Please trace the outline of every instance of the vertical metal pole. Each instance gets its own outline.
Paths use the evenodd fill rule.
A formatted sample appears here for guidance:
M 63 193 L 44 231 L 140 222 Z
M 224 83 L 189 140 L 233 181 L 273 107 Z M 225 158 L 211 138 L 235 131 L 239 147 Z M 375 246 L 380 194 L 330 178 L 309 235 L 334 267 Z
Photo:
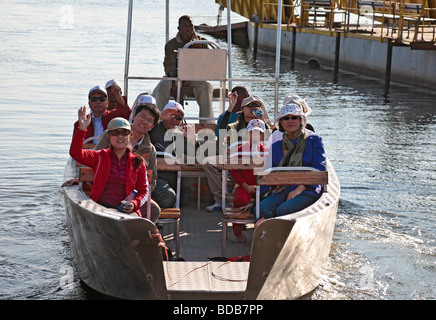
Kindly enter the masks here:
M 255 23 L 254 30 L 254 38 L 252 52 L 253 50 L 253 59 L 256 59 L 257 54 L 258 40 L 258 35 L 259 23 Z
M 125 62 L 124 81 L 124 93 L 127 97 L 128 93 L 128 83 L 130 54 L 131 34 L 132 20 L 132 16 L 133 0 L 129 0 L 128 19 L 127 29 L 126 44 Z
M 223 212 L 226 206 L 226 201 L 227 183 L 227 170 L 222 170 L 222 208 Z
M 390 87 L 391 73 L 392 55 L 392 51 L 393 45 L 391 40 L 388 40 L 388 45 L 386 63 L 385 78 L 385 82 L 384 95 L 385 97 L 388 95 Z
M 278 110 L 279 79 L 280 71 L 280 63 L 281 41 L 281 27 L 282 13 L 283 1 L 279 0 L 278 3 L 277 27 L 276 48 L 276 65 L 275 86 L 275 98 L 274 115 L 274 119 L 277 114 Z
M 231 53 L 232 41 L 231 19 L 231 0 L 227 0 L 227 33 L 228 53 L 228 68 L 229 78 L 232 78 L 232 57 Z M 229 90 L 232 90 L 232 83 L 233 82 L 229 81 Z M 222 112 L 224 111 L 223 109 Z
M 296 27 L 292 27 L 293 31 L 292 36 L 292 43 L 291 60 L 291 69 L 293 70 L 295 67 L 295 60 L 296 42 Z
M 258 184 L 256 187 L 256 193 L 255 200 L 256 198 L 255 207 L 256 205 L 255 211 L 255 216 L 257 221 L 260 217 L 260 187 Z
M 341 36 L 339 32 L 337 32 L 336 36 L 335 53 L 334 72 L 334 83 L 336 83 L 339 69 L 339 65 L 340 49 L 340 42 Z
M 165 43 L 167 43 L 169 40 L 169 0 L 166 0 L 166 26 L 165 33 L 166 31 L 165 39 L 166 39 Z

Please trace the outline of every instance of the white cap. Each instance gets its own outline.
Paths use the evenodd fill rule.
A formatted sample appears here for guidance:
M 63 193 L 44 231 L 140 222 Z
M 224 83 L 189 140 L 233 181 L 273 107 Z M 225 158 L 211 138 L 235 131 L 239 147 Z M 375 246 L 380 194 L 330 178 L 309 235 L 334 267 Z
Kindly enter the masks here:
M 138 100 L 137 104 L 145 104 L 147 103 L 156 105 L 156 101 L 154 97 L 150 95 L 142 95 Z
M 154 97 L 150 95 L 142 94 L 137 98 L 137 99 L 134 104 L 132 108 L 132 109 L 129 120 L 131 121 L 129 122 L 133 122 L 133 115 L 134 115 L 137 108 L 140 104 L 152 104 L 156 106 L 156 101 Z
M 265 125 L 264 121 L 263 121 L 259 119 L 254 119 L 248 122 L 247 127 L 248 132 L 249 132 L 253 130 L 258 130 L 262 132 L 266 131 L 265 130 Z
M 114 84 L 120 87 L 120 86 L 116 80 L 113 79 L 108 81 L 107 82 L 105 86 L 105 89 L 107 89 Z
M 297 115 L 301 117 L 303 127 L 305 127 L 307 123 L 307 119 L 305 114 L 302 110 L 301 106 L 297 104 L 292 103 L 286 105 L 281 108 L 279 113 L 278 114 L 275 119 L 275 124 L 278 128 L 278 124 L 281 118 L 287 115 Z
M 165 107 L 161 114 L 162 115 L 167 114 L 173 110 L 177 110 L 178 111 L 184 116 L 184 113 L 182 105 L 176 102 L 169 102 Z
M 105 95 L 107 98 L 107 93 L 105 89 L 98 85 L 95 86 L 89 90 L 88 98 L 90 97 L 92 93 L 96 92 L 96 91 L 101 93 Z

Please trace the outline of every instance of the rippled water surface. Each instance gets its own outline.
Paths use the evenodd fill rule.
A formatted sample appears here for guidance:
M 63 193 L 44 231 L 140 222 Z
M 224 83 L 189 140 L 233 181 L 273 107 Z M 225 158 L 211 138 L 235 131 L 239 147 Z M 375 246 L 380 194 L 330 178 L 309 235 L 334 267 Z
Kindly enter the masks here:
M 0 89 L 2 93 L 0 128 L 0 299 L 86 299 L 95 297 L 77 278 L 73 271 L 62 196 L 60 188 L 74 122 L 79 107 L 87 104 L 87 93 L 90 87 L 113 78 L 123 81 L 127 10 L 123 1 L 83 1 L 6 1 L 1 10 L 0 46 Z M 434 163 L 436 156 L 436 94 L 393 84 L 388 98 L 383 97 L 383 81 L 341 72 L 336 80 L 329 69 L 311 69 L 301 61 L 291 71 L 289 59 L 282 57 L 280 97 L 293 92 L 305 97 L 313 110 L 309 121 L 324 138 L 328 154 L 337 172 L 341 185 L 341 199 L 331 255 L 325 277 L 311 299 L 434 299 L 436 288 L 436 246 L 435 242 L 436 174 Z M 131 75 L 161 76 L 162 72 L 165 12 L 161 2 L 135 4 L 131 67 Z M 274 57 L 260 51 L 255 58 L 249 49 L 234 45 L 233 52 L 233 77 L 270 78 L 274 76 Z M 213 0 L 172 0 L 170 36 L 175 34 L 177 20 L 180 12 L 190 14 L 196 23 L 215 24 L 218 7 Z M 260 95 L 272 109 L 275 89 L 264 83 L 247 83 L 251 92 Z M 129 104 L 141 92 L 151 90 L 156 83 L 133 82 L 129 87 Z M 222 39 L 216 39 L 221 45 L 226 46 Z

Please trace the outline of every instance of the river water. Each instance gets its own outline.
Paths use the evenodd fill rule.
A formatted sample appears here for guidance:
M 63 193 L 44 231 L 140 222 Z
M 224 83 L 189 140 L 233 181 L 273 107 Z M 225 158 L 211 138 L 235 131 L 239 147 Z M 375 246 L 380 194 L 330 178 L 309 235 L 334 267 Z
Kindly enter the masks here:
M 2 1 L 0 37 L 1 94 L 0 147 L 0 299 L 88 299 L 97 297 L 79 281 L 73 270 L 61 188 L 64 166 L 67 160 L 73 125 L 79 107 L 87 104 L 87 91 L 93 86 L 114 78 L 123 83 L 127 10 L 127 1 L 8 1 Z M 300 60 L 291 71 L 289 58 L 283 57 L 281 67 L 280 98 L 289 93 L 296 93 L 306 98 L 313 111 L 309 121 L 324 138 L 327 151 L 341 181 L 341 197 L 329 265 L 321 284 L 312 295 L 310 299 L 434 299 L 436 295 L 436 218 L 436 171 L 434 165 L 436 154 L 436 94 L 393 84 L 388 97 L 383 97 L 383 81 L 343 72 L 335 79 L 331 70 L 310 68 Z M 130 75 L 143 76 L 161 76 L 165 35 L 164 1 L 142 1 L 135 6 Z M 255 58 L 249 48 L 233 45 L 233 77 L 273 78 L 275 71 L 274 56 L 259 51 Z M 196 23 L 215 24 L 218 7 L 213 0 L 171 0 L 170 19 L 170 37 L 175 36 L 178 16 L 189 13 Z M 274 89 L 265 83 L 245 83 L 252 93 L 260 95 L 269 107 L 273 105 Z M 156 83 L 132 82 L 129 86 L 129 104 L 141 92 L 151 90 Z M 221 45 L 226 46 L 224 40 L 216 39 Z M 196 108 L 191 102 L 187 108 Z

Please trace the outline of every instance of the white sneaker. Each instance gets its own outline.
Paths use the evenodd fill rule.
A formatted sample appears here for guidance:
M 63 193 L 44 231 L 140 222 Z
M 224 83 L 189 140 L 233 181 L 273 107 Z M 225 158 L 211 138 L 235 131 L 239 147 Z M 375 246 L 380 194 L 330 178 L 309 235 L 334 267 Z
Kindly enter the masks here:
M 222 207 L 221 203 L 217 203 L 217 202 L 212 205 L 207 207 L 206 206 L 206 210 L 210 212 L 215 212 L 222 211 Z

